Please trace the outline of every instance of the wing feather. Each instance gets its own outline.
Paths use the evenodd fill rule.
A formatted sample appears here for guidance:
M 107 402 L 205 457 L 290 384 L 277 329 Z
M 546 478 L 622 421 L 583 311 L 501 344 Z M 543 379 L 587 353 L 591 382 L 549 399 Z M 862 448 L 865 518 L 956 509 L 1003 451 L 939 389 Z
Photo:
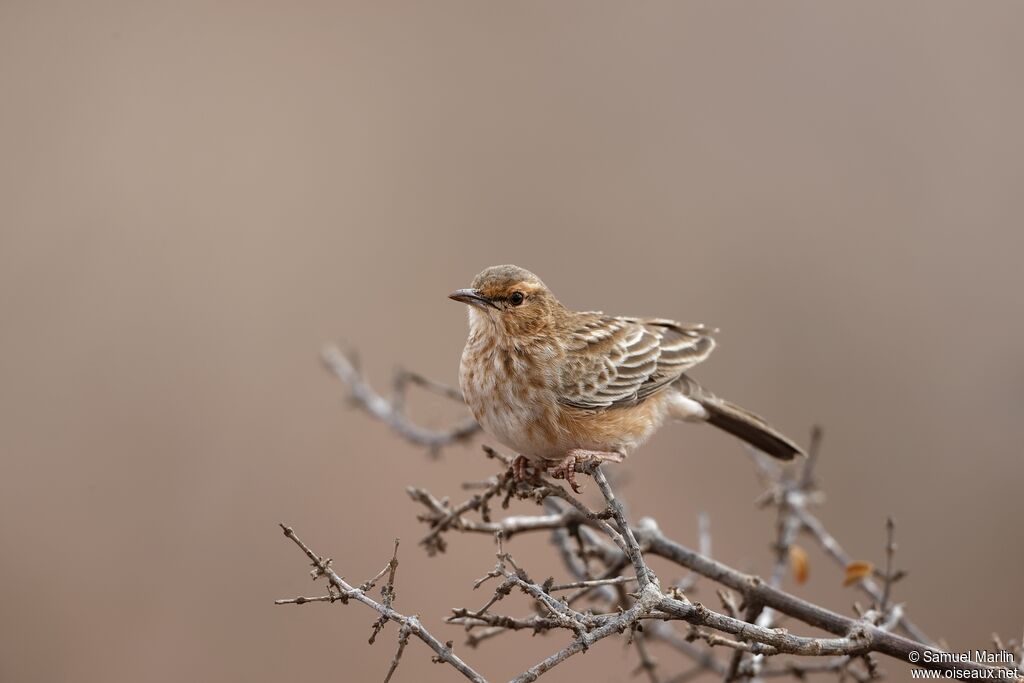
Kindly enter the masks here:
M 686 324 L 664 319 L 644 319 L 606 316 L 600 313 L 577 314 L 576 328 L 572 331 L 567 349 L 568 356 L 560 373 L 561 403 L 588 410 L 635 404 L 675 381 L 687 370 L 706 359 L 714 348 L 713 330 L 703 325 Z

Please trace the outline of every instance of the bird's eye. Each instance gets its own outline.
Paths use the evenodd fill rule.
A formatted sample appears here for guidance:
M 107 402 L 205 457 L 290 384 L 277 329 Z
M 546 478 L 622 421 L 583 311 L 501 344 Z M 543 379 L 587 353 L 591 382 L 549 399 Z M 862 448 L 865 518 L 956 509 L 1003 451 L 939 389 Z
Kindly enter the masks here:
M 519 291 L 514 291 L 511 295 L 509 299 L 510 303 L 514 306 L 518 306 L 522 304 L 525 298 L 523 293 Z

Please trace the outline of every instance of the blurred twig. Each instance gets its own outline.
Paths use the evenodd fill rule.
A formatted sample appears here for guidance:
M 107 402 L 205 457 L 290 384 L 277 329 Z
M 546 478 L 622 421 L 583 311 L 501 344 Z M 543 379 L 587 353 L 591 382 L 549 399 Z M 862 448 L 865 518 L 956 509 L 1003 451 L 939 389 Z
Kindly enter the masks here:
M 428 387 L 436 393 L 440 393 L 454 399 L 461 400 L 461 394 L 451 388 L 422 378 L 418 375 L 404 371 L 398 371 L 393 387 L 393 395 L 390 401 L 373 390 L 362 376 L 357 357 L 351 353 L 347 354 L 331 344 L 322 350 L 322 359 L 326 367 L 347 387 L 351 400 L 366 412 L 387 424 L 404 439 L 414 444 L 427 447 L 430 454 L 436 456 L 443 447 L 466 441 L 480 431 L 479 425 L 471 417 L 446 429 L 434 430 L 419 426 L 408 419 L 404 411 L 406 389 L 410 383 Z

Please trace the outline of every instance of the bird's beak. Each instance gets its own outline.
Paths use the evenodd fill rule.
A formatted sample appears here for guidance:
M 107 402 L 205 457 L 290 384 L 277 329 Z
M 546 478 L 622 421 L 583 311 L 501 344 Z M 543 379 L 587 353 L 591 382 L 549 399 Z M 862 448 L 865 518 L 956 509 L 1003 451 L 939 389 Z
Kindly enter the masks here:
M 480 294 L 479 290 L 470 288 L 456 290 L 450 294 L 448 298 L 480 308 L 488 307 L 497 308 L 497 306 L 489 299 Z

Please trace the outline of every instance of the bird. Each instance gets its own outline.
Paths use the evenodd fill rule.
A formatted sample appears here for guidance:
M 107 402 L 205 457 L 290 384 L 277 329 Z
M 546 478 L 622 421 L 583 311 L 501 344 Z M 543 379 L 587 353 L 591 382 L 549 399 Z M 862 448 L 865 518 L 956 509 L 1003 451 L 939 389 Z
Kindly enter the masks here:
M 529 466 L 563 480 L 579 493 L 575 472 L 580 464 L 622 461 L 648 438 L 669 418 L 691 422 L 708 422 L 769 455 L 787 461 L 805 452 L 756 414 L 714 395 L 686 373 L 707 359 L 715 348 L 718 329 L 661 318 L 611 316 L 598 311 L 576 312 L 563 305 L 537 275 L 513 264 L 487 267 L 472 280 L 470 287 L 453 291 L 448 298 L 468 305 L 469 335 L 460 361 L 459 382 L 466 404 L 483 430 L 517 453 L 512 466 L 516 480 L 526 479 Z

